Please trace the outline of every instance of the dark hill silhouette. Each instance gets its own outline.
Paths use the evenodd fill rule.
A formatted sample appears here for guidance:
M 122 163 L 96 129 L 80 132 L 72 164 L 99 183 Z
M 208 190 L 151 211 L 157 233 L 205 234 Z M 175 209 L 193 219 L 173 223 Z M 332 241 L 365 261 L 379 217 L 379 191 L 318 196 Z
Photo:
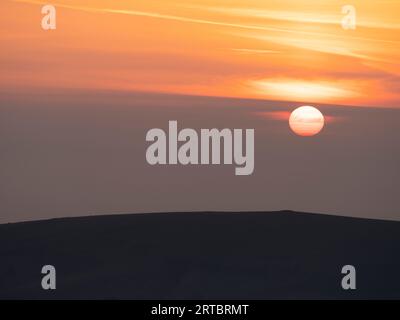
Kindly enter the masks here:
M 400 222 L 394 222 L 281 211 L 266 213 L 181 213 L 117 215 L 60 219 L 0 225 L 0 298 L 59 298 L 185 299 L 269 299 L 273 298 L 332 299 L 400 298 Z M 57 288 L 54 292 L 41 290 L 41 267 L 46 264 L 55 265 L 57 272 Z M 341 267 L 347 264 L 355 265 L 357 272 L 357 291 L 344 291 L 341 287 Z

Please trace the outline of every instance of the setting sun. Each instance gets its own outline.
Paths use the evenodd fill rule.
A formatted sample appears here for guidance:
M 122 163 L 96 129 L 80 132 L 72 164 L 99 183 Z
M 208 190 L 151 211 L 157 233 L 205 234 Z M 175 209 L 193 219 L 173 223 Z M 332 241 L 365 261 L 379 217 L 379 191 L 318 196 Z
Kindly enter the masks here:
M 294 110 L 291 114 L 289 121 L 289 125 L 293 132 L 300 136 L 313 136 L 319 133 L 322 129 L 324 125 L 324 117 L 320 111 L 314 107 L 308 106 L 303 106 Z

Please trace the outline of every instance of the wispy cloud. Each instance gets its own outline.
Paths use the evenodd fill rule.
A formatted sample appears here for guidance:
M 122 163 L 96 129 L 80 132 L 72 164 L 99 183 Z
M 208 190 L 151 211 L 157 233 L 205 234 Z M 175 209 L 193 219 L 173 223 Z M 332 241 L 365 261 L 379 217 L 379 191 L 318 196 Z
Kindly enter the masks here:
M 370 42 L 378 42 L 396 44 L 400 46 L 400 41 L 389 40 L 364 37 L 345 36 L 323 32 L 308 31 L 277 27 L 249 24 L 232 23 L 207 19 L 197 19 L 189 17 L 175 15 L 163 14 L 155 12 L 106 8 L 99 8 L 53 3 L 55 6 L 75 10 L 79 10 L 89 12 L 127 15 L 174 21 L 185 23 L 211 25 L 250 31 L 254 31 L 247 33 L 238 33 L 238 35 L 264 41 L 318 52 L 351 57 L 363 60 L 374 61 L 389 63 L 398 63 L 396 61 L 384 58 L 371 54 L 363 53 L 363 50 L 355 50 L 353 44 L 355 41 Z M 321 17 L 312 19 L 303 13 L 295 13 L 287 11 L 279 11 L 233 8 L 227 8 L 200 6 L 195 6 L 198 8 L 240 16 L 277 18 L 276 19 L 296 21 L 312 21 L 317 22 L 328 21 L 332 22 L 332 17 Z M 257 54 L 278 53 L 281 51 L 260 49 L 232 48 L 233 51 Z M 35 4 L 46 4 L 42 1 L 30 0 L 12 0 L 16 2 Z
M 298 10 L 270 10 L 257 8 L 231 7 L 201 6 L 186 6 L 190 8 L 204 10 L 211 12 L 219 13 L 236 17 L 242 17 L 285 21 L 289 22 L 300 23 L 327 24 L 332 25 L 340 25 L 341 23 L 342 16 L 338 10 L 336 14 L 334 13 Z M 357 27 L 393 29 L 400 29 L 400 24 L 392 22 L 380 21 L 378 19 L 374 19 L 370 17 L 361 16 L 357 22 Z
M 246 24 L 232 23 L 207 19 L 199 19 L 183 16 L 163 14 L 157 12 L 130 10 L 126 10 L 107 8 L 101 8 L 77 6 L 55 3 L 52 4 L 56 6 L 73 10 L 78 10 L 90 12 L 104 13 L 119 14 L 152 18 L 199 24 L 211 25 L 234 28 L 248 30 L 252 30 L 276 32 L 296 34 L 298 35 L 319 36 L 337 38 L 341 38 L 379 42 L 397 43 L 400 44 L 400 41 L 396 41 L 381 39 L 342 36 L 335 34 L 324 33 L 312 31 L 299 30 L 287 28 L 273 27 L 262 25 Z M 46 2 L 31 0 L 10 0 L 15 2 L 35 4 L 46 4 Z
M 61 55 L 60 46 L 65 57 L 62 64 L 55 64 L 45 70 L 40 64 L 41 71 L 52 80 L 54 67 L 68 69 L 59 80 L 59 86 L 66 79 L 81 86 L 94 77 L 83 77 L 85 68 L 97 75 L 96 79 L 108 79 L 106 86 L 146 89 L 213 95 L 273 98 L 279 99 L 330 102 L 346 104 L 362 103 L 369 104 L 373 99 L 379 104 L 398 104 L 399 84 L 390 78 L 399 75 L 398 55 L 400 48 L 399 33 L 388 28 L 395 29 L 399 26 L 391 20 L 391 14 L 387 9 L 383 15 L 389 17 L 386 23 L 369 19 L 372 9 L 381 7 L 370 0 L 360 2 L 360 8 L 369 10 L 369 16 L 360 22 L 363 27 L 372 27 L 381 29 L 358 28 L 351 31 L 343 30 L 340 25 L 340 5 L 330 14 L 330 6 L 319 5 L 316 15 L 306 12 L 300 0 L 259 3 L 261 9 L 234 7 L 224 8 L 204 6 L 202 0 L 190 0 L 200 6 L 191 8 L 178 0 L 115 3 L 111 0 L 85 2 L 81 0 L 57 0 L 51 3 L 64 14 L 72 18 L 63 20 L 63 26 L 54 34 L 57 46 L 52 42 L 40 45 L 26 42 L 27 37 L 46 37 L 41 30 L 28 29 L 25 25 L 7 31 L 8 21 L 3 23 L 5 49 L 0 57 L 6 61 L 15 60 L 14 65 L 26 64 L 26 68 L 15 68 L 8 62 L 9 72 L 2 78 L 27 76 L 35 84 L 39 75 L 27 71 L 33 64 L 42 60 L 45 53 L 51 62 Z M 32 64 L 24 57 L 13 54 L 29 47 L 37 50 Z M 43 0 L 8 0 L 10 7 L 16 8 L 11 2 L 38 5 L 49 4 Z M 91 24 L 78 25 L 73 17 L 81 17 L 81 12 L 94 14 L 89 16 Z M 29 17 L 39 14 L 36 7 L 32 6 L 24 12 Z M 91 57 L 92 65 L 86 61 L 88 56 L 84 51 L 89 48 L 94 52 Z M 126 53 L 123 59 L 112 59 L 109 54 Z M 235 6 L 246 6 L 246 0 L 237 0 Z M 56 82 L 48 80 L 42 75 L 39 82 Z M 107 57 L 107 66 L 103 63 L 102 57 Z M 76 29 L 81 28 L 82 32 L 76 36 Z M 103 37 L 97 37 L 100 29 L 103 33 Z M 187 58 L 188 63 L 182 63 L 182 57 Z M 101 80 L 95 80 L 93 86 L 98 85 Z M 138 51 L 146 53 L 143 58 Z M 165 59 L 169 51 L 171 58 Z M 79 64 L 79 68 L 68 68 Z
M 360 53 L 361 52 L 369 51 L 368 46 L 362 46 L 362 44 L 358 44 L 356 45 L 350 41 L 344 41 L 340 39 L 335 40 L 324 37 L 303 37 L 301 38 L 284 36 L 252 34 L 248 33 L 243 35 L 243 36 L 260 40 L 270 43 L 274 43 L 285 46 L 308 50 L 323 53 L 355 58 L 362 60 L 374 61 L 398 64 L 399 61 L 382 58 L 376 55 Z
M 260 80 L 254 81 L 250 81 L 250 85 L 254 87 L 256 91 L 267 96 L 294 101 L 305 100 L 333 101 L 345 98 L 352 98 L 358 95 L 358 93 L 352 90 L 328 81 L 322 82 L 288 79 L 277 79 L 272 79 Z
M 279 32 L 300 33 L 305 33 L 282 28 L 271 27 L 246 24 L 231 23 L 219 21 L 204 19 L 198 19 L 182 16 L 163 14 L 155 12 L 146 11 L 126 10 L 107 8 L 99 8 L 69 5 L 57 3 L 52 4 L 57 7 L 90 12 L 120 14 L 133 16 L 137 16 L 160 19 L 191 23 L 210 25 L 227 27 L 250 30 L 269 31 Z M 33 4 L 39 4 L 43 5 L 48 2 L 37 1 L 33 0 L 10 0 L 15 2 Z
M 231 48 L 232 51 L 244 54 L 262 54 L 260 55 L 267 54 L 278 54 L 282 53 L 282 51 L 274 50 L 255 49 L 239 48 Z

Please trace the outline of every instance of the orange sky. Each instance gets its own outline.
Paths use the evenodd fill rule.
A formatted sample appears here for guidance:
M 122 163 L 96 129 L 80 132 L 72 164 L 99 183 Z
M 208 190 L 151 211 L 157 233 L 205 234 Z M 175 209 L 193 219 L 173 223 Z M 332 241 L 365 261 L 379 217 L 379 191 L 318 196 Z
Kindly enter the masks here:
M 41 29 L 41 5 L 49 2 L 3 0 L 0 4 L 2 15 L 0 22 L 1 64 L 0 85 L 3 90 L 24 90 L 64 88 L 131 90 L 270 99 L 369 106 L 400 107 L 400 17 L 400 1 L 370 0 L 352 0 L 351 4 L 357 9 L 357 30 L 344 30 L 341 25 L 343 1 L 291 0 L 268 1 L 258 0 L 148 0 L 144 1 L 132 0 L 119 1 L 103 0 L 80 1 L 75 0 L 51 2 L 57 9 L 57 30 L 45 31 Z

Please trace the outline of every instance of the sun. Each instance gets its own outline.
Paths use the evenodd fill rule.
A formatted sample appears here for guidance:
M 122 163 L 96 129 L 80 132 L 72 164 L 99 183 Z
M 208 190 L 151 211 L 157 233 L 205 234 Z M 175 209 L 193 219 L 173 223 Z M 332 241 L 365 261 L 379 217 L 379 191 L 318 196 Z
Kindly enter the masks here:
M 317 134 L 321 131 L 324 126 L 325 121 L 323 114 L 316 108 L 311 106 L 303 106 L 294 110 L 291 114 L 289 120 L 289 125 L 294 133 L 300 136 L 313 136 Z

